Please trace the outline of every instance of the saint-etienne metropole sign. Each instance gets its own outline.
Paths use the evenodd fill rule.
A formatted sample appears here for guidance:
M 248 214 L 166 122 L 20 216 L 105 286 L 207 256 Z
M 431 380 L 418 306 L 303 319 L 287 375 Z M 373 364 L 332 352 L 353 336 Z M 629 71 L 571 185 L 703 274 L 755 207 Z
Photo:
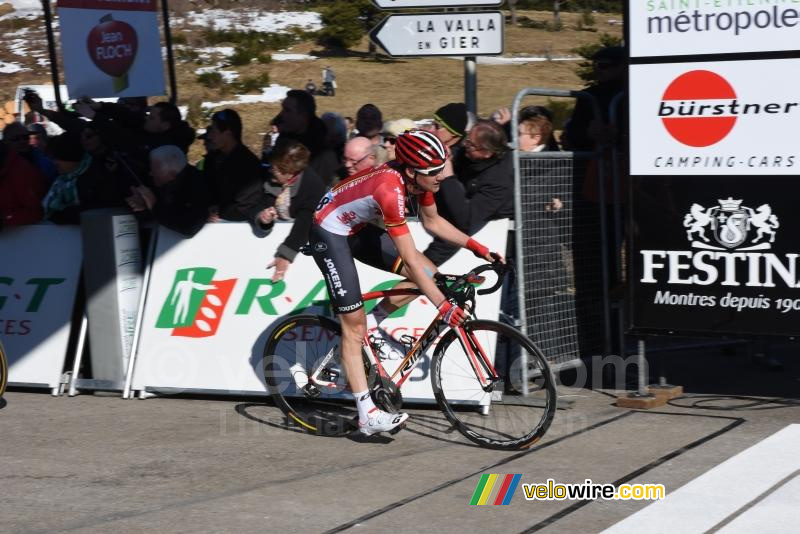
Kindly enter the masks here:
M 390 56 L 397 57 L 426 56 L 470 56 L 497 55 L 503 52 L 504 21 L 503 14 L 499 11 L 479 12 L 415 13 L 388 15 L 370 33 L 371 40 L 384 49 Z M 503 2 L 480 0 L 459 0 L 452 2 L 441 0 L 373 0 L 379 8 L 387 9 L 442 7 L 462 7 L 497 6 Z

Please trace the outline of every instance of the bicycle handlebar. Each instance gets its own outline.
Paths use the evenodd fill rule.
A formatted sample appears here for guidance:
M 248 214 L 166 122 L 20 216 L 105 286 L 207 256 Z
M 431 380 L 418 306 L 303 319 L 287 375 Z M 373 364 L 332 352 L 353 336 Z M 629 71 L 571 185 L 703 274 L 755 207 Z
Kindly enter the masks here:
M 470 284 L 476 281 L 484 281 L 480 274 L 490 270 L 494 271 L 497 275 L 497 279 L 494 285 L 488 288 L 476 290 L 478 295 L 483 295 L 495 292 L 501 286 L 506 274 L 514 268 L 509 259 L 509 262 L 505 264 L 497 261 L 480 265 L 462 275 L 447 275 L 440 273 L 436 273 L 435 280 L 442 282 L 440 289 L 444 292 L 446 297 L 451 298 L 463 288 L 466 284 Z M 450 282 L 449 286 L 445 285 L 444 282 Z

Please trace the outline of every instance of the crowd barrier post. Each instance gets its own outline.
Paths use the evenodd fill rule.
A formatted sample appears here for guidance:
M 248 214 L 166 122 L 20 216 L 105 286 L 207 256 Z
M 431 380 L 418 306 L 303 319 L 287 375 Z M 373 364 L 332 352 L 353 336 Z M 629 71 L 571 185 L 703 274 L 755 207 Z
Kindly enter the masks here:
M 539 161 L 554 165 L 558 164 L 559 160 L 570 161 L 570 178 L 575 179 L 575 162 L 580 161 L 600 160 L 603 151 L 587 152 L 542 152 L 521 154 L 519 150 L 519 134 L 516 127 L 511 128 L 514 165 L 515 200 L 515 224 L 516 260 L 518 272 L 518 297 L 521 329 L 527 335 L 537 340 L 530 328 L 532 318 L 528 316 L 527 299 L 536 291 L 535 284 L 526 277 L 526 255 L 525 242 L 526 232 L 537 230 L 526 226 L 527 219 L 523 199 L 527 184 L 523 180 L 522 171 L 523 161 Z M 610 275 L 608 261 L 608 246 L 609 234 L 605 188 L 605 165 L 597 164 L 597 182 L 598 212 L 595 225 L 599 228 L 599 259 L 601 280 L 599 291 L 601 295 L 599 303 L 602 311 L 602 351 L 604 356 L 611 355 L 611 319 L 609 289 Z M 516 94 L 512 107 L 512 123 L 517 125 L 522 99 L 528 96 L 558 97 L 588 100 L 594 109 L 595 116 L 600 116 L 600 109 L 595 98 L 587 92 L 539 88 L 525 88 Z M 570 351 L 576 358 L 564 361 L 545 350 L 545 354 L 551 361 L 551 365 L 556 369 L 581 365 L 580 355 L 577 348 L 577 341 L 573 341 L 574 350 Z M 568 328 L 577 329 L 577 320 Z M 523 374 L 527 369 L 526 362 L 522 362 Z M 527 384 L 527 380 L 523 376 L 523 384 Z M 577 304 L 572 311 L 577 313 Z
M 88 326 L 88 317 L 84 308 L 82 315 L 73 365 L 68 386 L 68 396 L 72 397 L 77 395 L 77 385 L 79 370 L 82 362 Z
M 139 299 L 137 315 L 131 349 L 131 352 L 125 376 L 124 386 L 122 396 L 123 399 L 132 399 L 132 394 L 131 387 L 135 365 L 136 356 L 137 357 L 147 296 L 158 237 L 160 227 L 156 224 L 152 229 L 144 264 L 144 269 L 142 283 L 142 291 Z

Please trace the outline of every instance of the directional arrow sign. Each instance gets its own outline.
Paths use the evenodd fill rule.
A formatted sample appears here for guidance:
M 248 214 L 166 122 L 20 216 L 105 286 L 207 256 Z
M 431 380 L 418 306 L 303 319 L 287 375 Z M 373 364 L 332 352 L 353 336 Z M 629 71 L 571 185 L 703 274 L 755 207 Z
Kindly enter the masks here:
M 453 7 L 500 6 L 504 0 L 373 0 L 373 2 L 378 8 L 383 9 L 418 8 L 440 8 Z
M 504 21 L 503 14 L 497 10 L 489 12 L 464 12 L 425 14 L 394 14 L 387 17 L 369 33 L 371 40 L 384 49 L 390 55 L 394 57 L 421 56 L 470 56 L 495 55 L 503 53 L 503 41 Z

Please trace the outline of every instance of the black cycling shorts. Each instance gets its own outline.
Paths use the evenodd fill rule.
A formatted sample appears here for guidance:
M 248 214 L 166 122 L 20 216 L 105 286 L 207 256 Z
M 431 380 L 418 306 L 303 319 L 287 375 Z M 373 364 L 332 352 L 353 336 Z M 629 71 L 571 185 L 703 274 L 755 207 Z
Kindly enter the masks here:
M 315 225 L 310 230 L 309 241 L 314 259 L 324 277 L 334 313 L 338 314 L 355 311 L 363 307 L 362 294 L 354 258 L 376 268 L 391 272 L 398 272 L 402 267 L 402 262 L 391 239 L 385 231 L 372 225 L 368 225 L 354 236 L 337 235 Z

